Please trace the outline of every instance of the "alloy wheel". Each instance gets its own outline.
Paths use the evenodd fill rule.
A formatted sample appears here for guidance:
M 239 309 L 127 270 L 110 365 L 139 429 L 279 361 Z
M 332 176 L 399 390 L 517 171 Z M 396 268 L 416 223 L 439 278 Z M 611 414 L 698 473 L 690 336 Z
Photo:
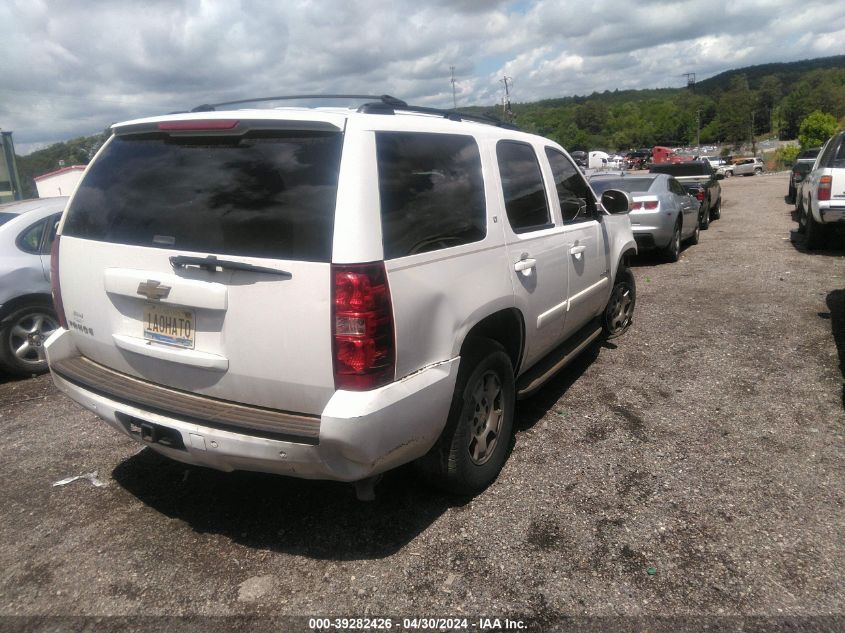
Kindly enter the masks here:
M 487 370 L 479 379 L 472 393 L 472 402 L 474 409 L 471 414 L 472 418 L 469 422 L 469 433 L 468 450 L 470 458 L 475 465 L 481 465 L 488 461 L 494 452 L 500 435 L 504 413 L 502 384 L 496 372 Z

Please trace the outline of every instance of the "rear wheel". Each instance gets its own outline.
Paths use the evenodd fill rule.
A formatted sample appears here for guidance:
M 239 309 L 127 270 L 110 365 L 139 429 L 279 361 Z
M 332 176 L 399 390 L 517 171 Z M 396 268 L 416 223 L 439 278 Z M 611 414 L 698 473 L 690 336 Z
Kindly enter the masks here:
M 701 230 L 707 230 L 709 227 L 710 219 L 710 215 L 706 208 L 700 211 L 699 224 Z
M 790 203 L 795 203 L 796 199 L 796 190 L 794 186 L 790 185 L 788 189 L 787 202 Z
M 46 302 L 35 302 L 16 309 L 4 319 L 0 329 L 0 369 L 10 374 L 23 377 L 46 372 L 48 368 L 44 344 L 47 338 L 59 327 L 56 315 L 50 304 Z
M 669 262 L 677 262 L 680 256 L 681 244 L 681 231 L 682 227 L 680 217 L 676 222 L 669 244 L 664 248 L 663 253 L 665 259 Z
M 625 333 L 631 325 L 636 301 L 636 287 L 633 273 L 627 268 L 620 265 L 610 298 L 603 314 L 602 322 L 605 337 L 609 339 L 620 336 Z
M 721 198 L 719 197 L 714 208 L 713 209 L 710 214 L 712 220 L 720 219 L 721 215 Z
M 799 198 L 796 208 L 796 219 L 798 223 L 798 233 L 806 233 L 807 223 L 806 214 L 804 210 L 803 201 Z
M 806 224 L 805 235 L 805 247 L 809 250 L 813 250 L 821 248 L 823 246 L 824 238 L 824 226 L 815 221 L 811 210 L 805 210 L 804 215 Z
M 460 494 L 475 494 L 481 492 L 495 480 L 505 462 L 511 442 L 514 413 L 515 385 L 511 360 L 501 345 L 489 339 L 477 339 L 467 342 L 467 349 L 462 355 L 456 386 L 447 423 L 441 436 L 430 452 L 417 462 L 417 467 L 437 485 L 449 492 Z

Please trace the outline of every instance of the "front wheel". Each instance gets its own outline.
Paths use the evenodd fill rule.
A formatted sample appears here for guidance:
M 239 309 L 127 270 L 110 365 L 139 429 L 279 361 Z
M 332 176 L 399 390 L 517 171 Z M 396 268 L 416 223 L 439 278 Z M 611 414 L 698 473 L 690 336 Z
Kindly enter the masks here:
M 46 372 L 48 368 L 46 353 L 43 345 L 46 340 L 59 326 L 55 312 L 49 304 L 39 302 L 20 307 L 7 316 L 0 327 L 0 370 L 15 376 L 25 377 Z
M 761 168 L 757 168 L 754 170 L 754 174 L 755 176 L 760 175 L 764 172 L 763 171 Z
M 468 340 L 466 351 L 462 353 L 457 381 L 448 419 L 443 432 L 434 447 L 416 463 L 418 468 L 434 483 L 448 492 L 465 495 L 478 494 L 495 480 L 504 464 L 510 447 L 514 415 L 515 383 L 511 361 L 501 344 L 488 339 Z
M 623 335 L 631 325 L 636 301 L 636 286 L 633 274 L 629 268 L 620 265 L 609 300 L 603 313 L 602 322 L 605 338 L 614 338 Z

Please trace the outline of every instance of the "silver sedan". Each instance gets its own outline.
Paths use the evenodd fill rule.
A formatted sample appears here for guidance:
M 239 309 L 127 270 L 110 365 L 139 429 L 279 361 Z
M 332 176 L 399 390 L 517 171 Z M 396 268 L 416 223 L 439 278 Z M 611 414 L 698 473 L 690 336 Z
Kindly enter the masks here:
M 634 237 L 640 250 L 659 249 L 668 261 L 678 261 L 683 243 L 698 244 L 700 230 L 698 218 L 700 203 L 674 178 L 666 174 L 655 173 L 628 175 L 623 173 L 610 175 L 597 174 L 590 177 L 590 183 L 598 195 L 608 189 L 620 189 L 629 193 L 633 201 L 630 216 Z
M 25 376 L 46 371 L 47 365 L 43 342 L 59 326 L 51 298 L 50 269 L 50 249 L 55 233 L 56 226 L 67 201 L 66 196 L 22 201 L 0 205 L 0 371 L 14 375 Z

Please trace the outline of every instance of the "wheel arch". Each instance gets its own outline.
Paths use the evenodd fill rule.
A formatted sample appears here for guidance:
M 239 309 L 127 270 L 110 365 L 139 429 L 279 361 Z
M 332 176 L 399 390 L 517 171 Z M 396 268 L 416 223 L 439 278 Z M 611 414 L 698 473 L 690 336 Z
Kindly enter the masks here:
M 525 328 L 523 315 L 517 308 L 513 307 L 500 310 L 484 317 L 469 329 L 461 343 L 460 352 L 462 356 L 473 339 L 484 338 L 493 340 L 501 344 L 510 358 L 514 369 L 514 375 L 518 375 L 519 368 L 524 350 L 525 336 Z
M 54 312 L 55 310 L 53 304 L 51 295 L 44 293 L 29 293 L 31 294 L 22 295 L 14 298 L 5 303 L 0 309 L 0 325 L 6 320 L 8 316 L 18 309 L 25 306 L 35 304 L 48 304 Z

